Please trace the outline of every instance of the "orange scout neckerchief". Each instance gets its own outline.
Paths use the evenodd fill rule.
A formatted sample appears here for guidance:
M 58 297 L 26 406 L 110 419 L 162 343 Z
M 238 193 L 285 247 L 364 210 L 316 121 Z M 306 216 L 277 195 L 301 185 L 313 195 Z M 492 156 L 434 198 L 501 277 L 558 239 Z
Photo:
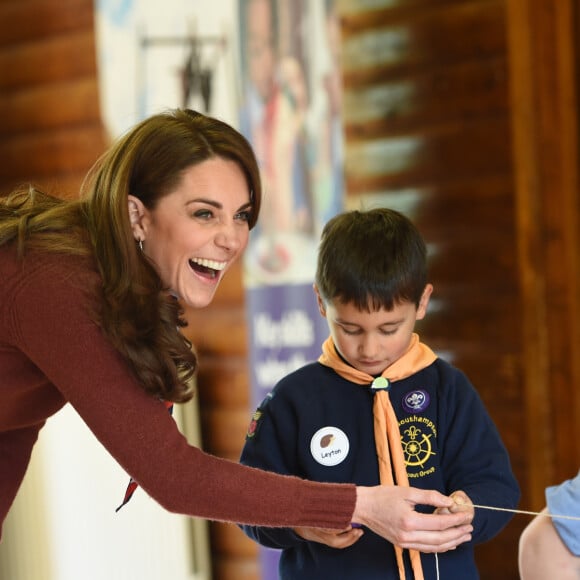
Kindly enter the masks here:
M 373 407 L 375 442 L 379 464 L 380 484 L 394 485 L 393 472 L 394 470 L 397 486 L 409 486 L 398 423 L 389 396 L 390 383 L 407 377 L 429 366 L 437 357 L 429 347 L 419 341 L 419 336 L 414 333 L 408 349 L 399 359 L 382 372 L 381 377 L 376 378 L 345 363 L 338 355 L 331 336 L 324 342 L 319 362 L 324 365 L 332 368 L 342 377 L 354 383 L 371 387 L 375 392 Z M 419 551 L 409 550 L 415 580 L 424 580 Z M 401 580 L 405 579 L 402 548 L 394 546 Z

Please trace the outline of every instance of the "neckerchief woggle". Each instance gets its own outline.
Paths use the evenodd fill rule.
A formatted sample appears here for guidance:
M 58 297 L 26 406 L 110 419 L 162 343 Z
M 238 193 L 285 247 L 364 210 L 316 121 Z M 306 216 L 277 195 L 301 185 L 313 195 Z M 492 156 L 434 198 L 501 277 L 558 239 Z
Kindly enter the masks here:
M 419 336 L 413 333 L 410 345 L 405 353 L 382 373 L 380 377 L 374 377 L 349 365 L 340 358 L 331 337 L 323 343 L 322 354 L 319 358 L 320 363 L 333 369 L 342 377 L 357 384 L 370 387 L 374 392 L 373 408 L 375 443 L 379 464 L 380 484 L 395 485 L 409 487 L 399 427 L 389 396 L 390 383 L 410 376 L 429 366 L 437 357 L 429 347 L 419 341 Z M 415 550 L 408 550 L 415 580 L 424 580 L 419 551 Z M 406 579 L 403 558 L 403 548 L 394 545 L 400 580 Z

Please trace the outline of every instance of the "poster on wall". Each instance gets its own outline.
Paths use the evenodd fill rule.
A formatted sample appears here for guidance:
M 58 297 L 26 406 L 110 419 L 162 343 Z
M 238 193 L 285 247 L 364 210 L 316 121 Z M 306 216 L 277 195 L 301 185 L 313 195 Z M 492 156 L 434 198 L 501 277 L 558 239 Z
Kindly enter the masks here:
M 316 267 L 316 256 L 320 233 L 325 221 L 343 209 L 342 128 L 340 115 L 341 89 L 339 61 L 339 24 L 333 0 L 238 0 L 240 57 L 240 81 L 239 128 L 253 145 L 260 167 L 264 194 L 259 222 L 252 232 L 244 264 L 244 276 L 249 332 L 252 405 L 256 408 L 280 378 L 299 367 L 318 358 L 329 329 L 318 311 L 312 286 Z M 278 579 L 279 551 L 261 547 L 262 580 Z

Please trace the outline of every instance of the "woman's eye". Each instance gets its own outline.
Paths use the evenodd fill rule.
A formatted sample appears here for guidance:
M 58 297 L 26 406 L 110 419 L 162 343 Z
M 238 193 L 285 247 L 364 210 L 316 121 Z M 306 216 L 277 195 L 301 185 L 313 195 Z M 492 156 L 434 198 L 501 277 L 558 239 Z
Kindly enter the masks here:
M 198 210 L 193 213 L 193 217 L 203 219 L 207 219 L 211 218 L 214 214 L 209 210 L 205 209 L 202 209 Z
M 251 220 L 252 214 L 251 210 L 245 210 L 236 214 L 236 219 L 244 222 L 248 222 Z

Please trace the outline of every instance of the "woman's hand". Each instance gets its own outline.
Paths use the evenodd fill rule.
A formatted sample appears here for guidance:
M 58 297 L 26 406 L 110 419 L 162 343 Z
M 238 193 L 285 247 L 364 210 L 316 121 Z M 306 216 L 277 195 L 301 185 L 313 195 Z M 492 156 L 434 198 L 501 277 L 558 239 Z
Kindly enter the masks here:
M 377 486 L 375 487 L 357 487 L 357 500 L 353 517 L 354 522 L 363 524 L 393 544 L 408 549 L 414 549 L 424 552 L 442 552 L 456 548 L 460 544 L 470 540 L 473 528 L 470 524 L 473 516 L 472 512 L 460 510 L 453 514 L 451 510 L 456 505 L 454 499 L 432 490 L 423 490 L 411 487 L 391 486 Z M 450 513 L 423 514 L 415 511 L 415 505 L 429 505 L 441 510 L 447 509 Z
M 294 528 L 295 533 L 307 541 L 312 541 L 327 545 L 332 548 L 343 549 L 352 545 L 360 539 L 364 533 L 362 529 L 350 527 L 340 531 L 322 528 L 305 528 L 307 527 Z

